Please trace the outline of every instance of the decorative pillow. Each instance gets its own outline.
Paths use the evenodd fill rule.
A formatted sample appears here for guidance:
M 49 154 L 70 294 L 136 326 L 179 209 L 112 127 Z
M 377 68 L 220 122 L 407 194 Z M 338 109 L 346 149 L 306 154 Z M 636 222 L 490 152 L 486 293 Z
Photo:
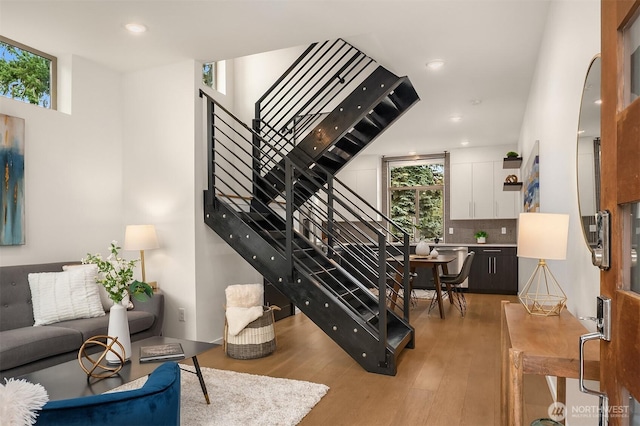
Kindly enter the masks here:
M 105 315 L 95 281 L 95 271 L 88 268 L 71 268 L 70 270 L 61 272 L 33 273 L 29 274 L 28 278 L 32 296 L 32 303 L 35 322 L 34 326 L 45 325 L 72 319 L 96 317 Z
M 25 380 L 16 380 L 12 378 L 5 379 L 6 384 L 0 384 L 0 419 L 2 419 L 2 425 L 12 426 L 31 425 L 35 424 L 38 412 L 48 401 L 48 394 L 42 385 L 30 383 Z
M 84 268 L 90 271 L 93 271 L 93 275 L 91 278 L 91 282 L 97 287 L 101 303 L 104 311 L 109 311 L 113 303 L 109 296 L 108 292 L 104 286 L 96 282 L 96 278 L 98 273 L 97 265 L 93 264 L 79 264 L 75 265 L 63 265 L 63 271 L 68 271 L 72 269 L 80 268 Z

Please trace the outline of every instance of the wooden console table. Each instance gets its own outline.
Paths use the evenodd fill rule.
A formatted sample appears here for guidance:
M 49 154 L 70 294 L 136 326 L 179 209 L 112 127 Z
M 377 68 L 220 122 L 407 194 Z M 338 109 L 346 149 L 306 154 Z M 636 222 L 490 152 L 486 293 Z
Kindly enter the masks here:
M 529 314 L 521 304 L 502 300 L 501 313 L 501 425 L 506 426 L 523 426 L 523 374 L 557 376 L 557 402 L 566 403 L 566 378 L 579 378 L 579 337 L 589 331 L 565 308 L 559 316 L 544 317 Z M 599 380 L 599 345 L 591 342 L 585 346 L 585 379 Z

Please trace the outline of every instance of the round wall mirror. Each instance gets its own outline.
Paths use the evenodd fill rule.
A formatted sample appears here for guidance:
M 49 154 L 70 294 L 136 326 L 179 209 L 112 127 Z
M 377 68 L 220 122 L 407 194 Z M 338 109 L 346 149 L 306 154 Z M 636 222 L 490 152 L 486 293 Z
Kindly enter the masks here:
M 597 235 L 596 233 L 595 214 L 599 210 L 600 190 L 600 109 L 601 99 L 600 95 L 601 83 L 601 60 L 599 54 L 592 61 L 589 67 L 585 81 L 582 98 L 579 121 L 577 144 L 577 175 L 579 208 L 585 240 L 592 252 L 596 244 Z

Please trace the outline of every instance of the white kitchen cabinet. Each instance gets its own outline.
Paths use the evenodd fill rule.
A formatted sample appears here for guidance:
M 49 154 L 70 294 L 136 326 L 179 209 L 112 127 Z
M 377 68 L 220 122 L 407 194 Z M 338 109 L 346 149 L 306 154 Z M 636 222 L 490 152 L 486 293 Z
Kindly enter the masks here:
M 504 182 L 507 176 L 511 174 L 517 175 L 520 182 L 519 169 L 504 169 L 502 162 L 494 162 L 493 166 L 494 180 L 494 218 L 501 219 L 506 219 L 517 218 L 520 210 L 519 208 L 520 192 L 516 191 L 504 191 Z
M 472 163 L 451 163 L 450 168 L 450 219 L 455 220 L 474 219 L 517 218 L 518 192 L 503 191 L 503 184 L 505 176 L 514 172 L 502 169 L 502 161 L 485 161 Z
M 450 219 L 467 219 L 472 218 L 471 205 L 473 197 L 472 186 L 472 163 L 450 164 Z

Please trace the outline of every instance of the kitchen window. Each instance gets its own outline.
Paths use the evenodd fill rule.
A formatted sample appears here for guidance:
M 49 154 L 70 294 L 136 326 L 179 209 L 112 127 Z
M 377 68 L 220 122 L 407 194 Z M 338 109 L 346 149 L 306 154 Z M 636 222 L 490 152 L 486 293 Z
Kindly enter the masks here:
M 0 95 L 13 99 L 51 109 L 56 109 L 56 88 L 57 58 L 1 36 L 0 36 Z
M 444 215 L 445 169 L 445 155 L 424 155 L 407 157 L 383 158 L 383 207 L 387 214 L 401 228 L 416 240 L 423 239 L 431 240 L 443 237 Z M 392 230 L 396 235 L 400 234 Z

